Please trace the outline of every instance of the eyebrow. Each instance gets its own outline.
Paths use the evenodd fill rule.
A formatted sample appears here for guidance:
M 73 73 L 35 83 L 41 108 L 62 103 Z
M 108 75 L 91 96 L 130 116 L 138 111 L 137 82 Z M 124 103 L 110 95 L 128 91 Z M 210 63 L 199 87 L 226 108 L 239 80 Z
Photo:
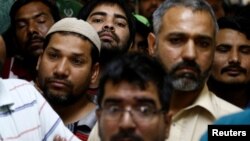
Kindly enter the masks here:
M 80 53 L 72 52 L 71 54 L 75 57 L 82 57 L 86 58 L 86 54 L 84 53 Z M 50 51 L 61 52 L 60 50 L 53 46 L 49 46 L 47 47 L 48 49 L 46 50 Z
M 88 17 L 91 17 L 97 15 L 103 16 L 107 16 L 107 13 L 99 11 L 93 13 Z M 115 18 L 119 18 L 123 19 L 127 21 L 127 18 L 124 16 L 120 14 L 116 14 L 115 12 L 114 16 Z
M 34 15 L 30 18 L 22 17 L 17 18 L 15 21 L 17 22 L 29 19 L 35 19 L 42 16 L 47 16 L 47 14 L 43 12 L 41 12 L 39 13 Z

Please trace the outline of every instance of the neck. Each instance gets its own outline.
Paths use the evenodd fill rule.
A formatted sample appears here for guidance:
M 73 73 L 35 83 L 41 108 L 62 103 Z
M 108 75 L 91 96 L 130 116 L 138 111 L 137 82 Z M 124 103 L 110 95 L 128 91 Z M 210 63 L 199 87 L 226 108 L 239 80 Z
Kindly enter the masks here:
M 248 91 L 250 91 L 246 88 L 248 88 L 247 84 L 226 84 L 222 82 L 220 82 L 212 78 L 210 78 L 208 82 L 208 88 L 219 97 L 239 107 L 244 108 L 247 106 L 248 102 L 250 97 L 248 95 Z
M 78 121 L 85 116 L 90 112 L 95 109 L 96 105 L 91 101 L 86 97 L 88 96 L 84 96 L 76 102 L 72 104 L 67 106 L 61 105 L 54 105 L 52 106 L 62 119 L 64 123 L 64 124 L 68 124 L 73 123 Z

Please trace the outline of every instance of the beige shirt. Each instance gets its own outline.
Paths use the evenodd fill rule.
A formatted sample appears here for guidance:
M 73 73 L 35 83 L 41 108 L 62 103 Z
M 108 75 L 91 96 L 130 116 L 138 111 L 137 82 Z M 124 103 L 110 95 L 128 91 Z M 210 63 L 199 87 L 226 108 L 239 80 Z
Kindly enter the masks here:
M 238 107 L 237 107 L 230 103 L 218 97 L 210 91 L 208 90 L 207 86 L 205 86 L 202 91 L 200 95 L 195 102 L 191 105 L 183 109 L 177 113 L 172 117 L 172 119 L 169 137 L 166 141 L 199 141 L 200 137 L 207 129 L 207 125 L 210 124 L 216 119 L 227 114 L 228 114 L 243 110 Z
M 210 124 L 216 119 L 227 114 L 233 113 L 236 112 L 243 110 L 218 97 L 210 91 L 208 89 L 206 85 L 202 90 L 201 94 L 194 103 L 194 104 L 180 111 L 175 115 L 172 117 L 172 121 L 171 126 L 169 137 L 166 141 L 199 141 L 200 137 L 207 129 L 207 125 Z M 100 141 L 100 139 L 98 135 L 98 127 L 97 123 L 96 123 L 89 136 L 89 137 L 88 141 Z

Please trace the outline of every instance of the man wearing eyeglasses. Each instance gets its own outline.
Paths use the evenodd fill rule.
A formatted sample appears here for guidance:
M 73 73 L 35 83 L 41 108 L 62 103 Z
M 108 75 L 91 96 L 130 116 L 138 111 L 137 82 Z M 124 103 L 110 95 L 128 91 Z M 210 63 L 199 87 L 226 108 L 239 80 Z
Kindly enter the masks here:
M 98 125 L 98 129 L 99 135 L 102 141 L 130 140 L 133 141 L 164 141 L 168 135 L 166 134 L 169 129 L 170 119 L 166 113 L 169 107 L 169 99 L 171 91 L 171 86 L 169 82 L 164 70 L 158 62 L 153 59 L 146 56 L 143 54 L 134 53 L 130 54 L 127 54 L 111 62 L 104 71 L 100 80 L 99 90 L 97 99 L 99 108 L 96 111 L 99 124 Z M 93 132 L 97 132 L 97 128 L 95 128 Z

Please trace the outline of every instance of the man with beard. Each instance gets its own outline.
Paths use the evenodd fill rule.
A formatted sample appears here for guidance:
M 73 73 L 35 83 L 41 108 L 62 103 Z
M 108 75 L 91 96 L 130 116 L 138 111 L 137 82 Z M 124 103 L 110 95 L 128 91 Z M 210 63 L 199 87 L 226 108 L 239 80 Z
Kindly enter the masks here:
M 127 4 L 124 0 L 91 0 L 82 8 L 80 12 L 78 17 L 88 22 L 96 29 L 101 40 L 101 44 L 100 65 L 100 73 L 106 65 L 113 59 L 120 56 L 120 55 L 128 52 L 130 46 L 132 46 L 135 36 L 135 22 L 134 17 L 131 12 L 131 10 Z M 95 84 L 91 85 L 88 93 L 96 94 L 98 88 L 99 78 Z
M 99 71 L 99 62 L 98 64 L 101 42 L 95 29 L 88 23 L 82 20 L 79 20 L 75 18 L 63 18 L 63 19 L 54 24 L 47 33 L 44 44 L 44 51 L 38 60 L 37 68 L 38 72 L 37 83 L 38 87 L 42 90 L 44 96 L 60 116 L 69 129 L 77 135 L 81 140 L 86 141 L 88 137 L 88 135 L 96 121 L 95 112 L 96 107 L 95 100 L 90 97 L 86 93 L 89 85 L 94 82 L 98 75 Z
M 248 107 L 250 103 L 249 87 L 250 77 L 250 30 L 249 25 L 250 23 L 248 19 L 239 16 L 237 17 L 224 17 L 219 19 L 218 22 L 219 27 L 219 31 L 216 38 L 216 47 L 213 66 L 212 67 L 212 72 L 210 78 L 209 76 L 208 85 L 209 89 L 213 92 L 218 96 L 233 104 L 238 106 L 244 108 Z
M 110 58 L 113 58 L 114 56 L 118 56 L 128 51 L 129 48 L 133 43 L 135 35 L 135 21 L 130 9 L 123 0 L 91 0 L 84 6 L 79 14 L 79 18 L 87 21 L 96 29 L 101 40 L 102 46 L 101 44 L 102 49 L 101 56 L 100 60 L 101 66 L 109 62 Z
M 24 79 L 30 81 L 34 80 L 36 76 L 36 72 L 35 67 L 39 56 L 43 51 L 43 47 L 44 37 L 49 29 L 59 18 L 59 13 L 57 7 L 48 1 L 46 0 L 18 0 L 12 5 L 10 13 L 11 23 L 10 31 L 14 37 L 15 47 L 11 46 L 10 48 L 14 48 L 14 52 L 10 53 L 9 52 L 6 54 L 13 54 L 7 58 L 4 67 L 3 78 L 19 78 Z M 8 52 L 11 49 L 7 49 Z M 7 48 L 9 47 L 7 43 Z
M 169 137 L 168 141 L 198 141 L 203 132 L 207 129 L 207 125 L 212 123 L 216 119 L 224 115 L 238 111 L 242 110 L 241 109 L 223 100 L 208 90 L 206 83 L 206 81 L 210 73 L 214 55 L 215 47 L 215 36 L 218 29 L 215 16 L 211 7 L 205 0 L 165 0 L 153 14 L 153 26 L 154 34 L 151 32 L 148 38 L 150 54 L 155 55 L 170 75 L 172 81 L 173 89 L 170 105 L 170 112 L 167 114 L 172 117 Z
M 91 140 L 112 141 L 128 140 L 131 141 L 163 141 L 167 138 L 170 125 L 170 119 L 167 115 L 172 88 L 169 79 L 160 63 L 155 59 L 152 58 L 145 54 L 133 53 L 128 53 L 110 62 L 104 70 L 100 79 L 100 82 L 97 100 L 98 104 L 98 108 L 96 112 L 99 124 L 98 129 L 94 128 L 92 133 L 96 133 L 96 136 L 92 136 Z M 99 134 L 100 139 L 98 138 L 97 131 Z

